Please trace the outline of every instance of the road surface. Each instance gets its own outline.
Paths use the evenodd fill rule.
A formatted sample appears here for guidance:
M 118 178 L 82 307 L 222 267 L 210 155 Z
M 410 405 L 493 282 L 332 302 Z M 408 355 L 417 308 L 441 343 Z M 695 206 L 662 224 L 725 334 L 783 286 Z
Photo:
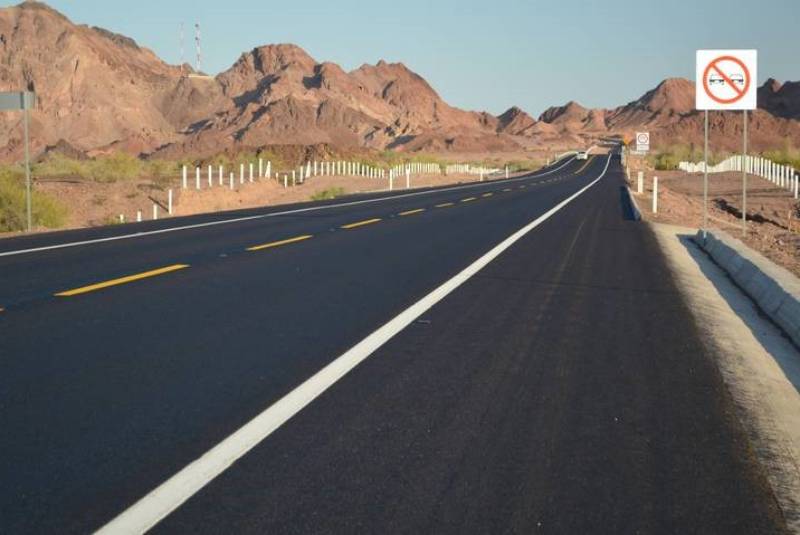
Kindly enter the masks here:
M 648 227 L 632 220 L 623 199 L 620 160 L 599 155 L 587 162 L 570 161 L 526 177 L 462 187 L 357 197 L 316 205 L 262 209 L 0 241 L 0 429 L 0 520 L 4 533 L 93 531 L 132 512 L 139 501 L 235 433 L 321 370 L 537 218 L 537 225 L 435 304 L 206 485 L 191 491 L 185 504 L 166 491 L 163 501 L 177 500 L 152 522 L 155 532 L 350 533 L 356 532 L 451 533 L 541 532 L 546 533 L 782 533 L 785 529 L 779 508 L 746 439 L 712 357 L 705 348 Z

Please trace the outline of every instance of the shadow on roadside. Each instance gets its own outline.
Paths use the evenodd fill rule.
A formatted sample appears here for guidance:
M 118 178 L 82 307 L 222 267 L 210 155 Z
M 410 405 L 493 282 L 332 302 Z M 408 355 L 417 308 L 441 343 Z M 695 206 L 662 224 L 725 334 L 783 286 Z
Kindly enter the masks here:
M 797 357 L 798 349 L 791 339 L 765 314 L 761 310 L 711 258 L 694 243 L 692 235 L 682 234 L 678 238 L 691 257 L 697 264 L 703 274 L 714 286 L 717 291 L 740 319 L 744 322 L 761 345 L 773 358 L 795 389 L 800 393 L 800 361 Z M 779 333 L 780 338 L 759 328 L 766 322 Z

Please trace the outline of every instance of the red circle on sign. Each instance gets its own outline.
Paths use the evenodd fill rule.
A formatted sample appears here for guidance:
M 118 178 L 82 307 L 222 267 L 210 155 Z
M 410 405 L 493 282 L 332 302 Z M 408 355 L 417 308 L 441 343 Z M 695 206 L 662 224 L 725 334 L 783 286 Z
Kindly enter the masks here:
M 709 63 L 704 72 L 703 77 L 703 86 L 706 93 L 711 99 L 720 104 L 732 104 L 742 99 L 748 92 L 751 82 L 750 74 L 745 64 L 739 59 L 733 56 L 722 56 Z M 728 99 L 724 99 L 713 94 L 709 87 L 708 82 L 709 73 L 712 69 L 716 70 L 719 75 L 729 84 L 738 95 Z M 722 71 L 717 65 L 720 61 L 732 61 L 741 67 L 743 71 L 745 80 L 745 87 L 740 91 L 732 81 L 729 76 Z
M 648 144 L 649 142 L 649 135 L 647 134 L 640 134 L 637 138 L 637 142 L 640 144 Z

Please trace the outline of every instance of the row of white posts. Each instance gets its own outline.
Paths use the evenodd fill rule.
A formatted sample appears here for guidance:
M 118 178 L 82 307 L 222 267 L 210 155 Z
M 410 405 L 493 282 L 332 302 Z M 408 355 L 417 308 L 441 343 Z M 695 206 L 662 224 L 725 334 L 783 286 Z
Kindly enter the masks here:
M 447 175 L 454 174 L 462 174 L 480 176 L 480 180 L 483 181 L 484 177 L 501 172 L 501 170 L 496 168 L 487 168 L 483 166 L 473 166 L 469 164 L 453 164 L 447 166 L 445 171 Z M 508 169 L 506 166 L 505 170 L 506 178 L 508 178 Z
M 800 194 L 800 178 L 793 167 L 778 164 L 764 157 L 735 155 L 713 166 L 708 166 L 708 173 L 735 172 L 745 171 L 750 174 L 764 178 L 779 187 L 793 193 L 795 200 Z M 679 169 L 691 173 L 704 173 L 704 163 L 680 162 Z
M 442 167 L 438 163 L 414 162 L 394 166 L 388 170 L 353 161 L 309 161 L 295 169 L 285 172 L 273 172 L 272 163 L 259 157 L 257 162 L 239 163 L 238 173 L 231 171 L 226 174 L 225 166 L 219 165 L 196 166 L 192 174 L 186 165 L 182 166 L 181 188 L 199 190 L 216 187 L 226 187 L 232 191 L 238 185 L 274 179 L 286 188 L 304 183 L 308 178 L 330 176 L 355 176 L 376 179 L 389 179 L 389 190 L 394 189 L 394 180 L 405 176 L 406 188 L 411 188 L 411 175 L 443 175 Z M 454 164 L 446 167 L 445 174 L 465 174 L 485 176 L 501 172 L 501 170 L 463 164 Z M 174 211 L 174 191 L 168 189 L 167 214 L 172 215 Z M 152 209 L 152 220 L 159 219 L 159 205 L 154 203 Z M 138 223 L 144 219 L 140 209 L 135 216 Z M 118 221 L 125 223 L 125 217 L 121 214 Z

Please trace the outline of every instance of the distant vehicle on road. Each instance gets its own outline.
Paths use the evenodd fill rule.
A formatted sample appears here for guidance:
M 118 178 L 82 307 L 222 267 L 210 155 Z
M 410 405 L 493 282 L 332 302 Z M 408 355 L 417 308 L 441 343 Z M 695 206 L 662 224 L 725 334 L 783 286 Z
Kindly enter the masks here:
M 588 158 L 588 152 L 584 151 L 579 151 L 576 156 L 576 159 L 579 160 L 587 160 Z

